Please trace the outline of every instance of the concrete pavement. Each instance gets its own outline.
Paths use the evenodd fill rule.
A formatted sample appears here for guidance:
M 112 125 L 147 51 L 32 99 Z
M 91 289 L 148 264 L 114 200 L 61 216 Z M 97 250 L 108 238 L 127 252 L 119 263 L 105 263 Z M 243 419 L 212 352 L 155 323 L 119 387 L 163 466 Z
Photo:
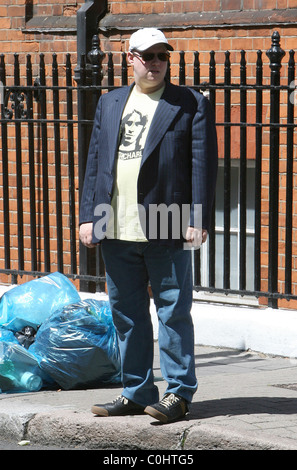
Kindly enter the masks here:
M 121 388 L 113 386 L 97 389 L 64 391 L 48 390 L 31 393 L 0 393 L 0 439 L 16 442 L 27 439 L 32 446 L 38 444 L 47 445 L 49 449 L 58 447 L 79 449 L 122 450 L 128 451 L 137 450 L 181 452 L 200 450 L 235 450 L 239 449 L 252 450 L 297 450 L 297 360 L 234 349 L 196 345 L 196 362 L 199 387 L 190 409 L 190 413 L 185 420 L 169 424 L 163 425 L 146 415 L 136 416 L 102 418 L 94 416 L 90 411 L 92 404 L 110 401 L 120 394 Z M 167 385 L 162 379 L 159 367 L 158 345 L 156 341 L 155 346 L 155 377 L 161 396 Z

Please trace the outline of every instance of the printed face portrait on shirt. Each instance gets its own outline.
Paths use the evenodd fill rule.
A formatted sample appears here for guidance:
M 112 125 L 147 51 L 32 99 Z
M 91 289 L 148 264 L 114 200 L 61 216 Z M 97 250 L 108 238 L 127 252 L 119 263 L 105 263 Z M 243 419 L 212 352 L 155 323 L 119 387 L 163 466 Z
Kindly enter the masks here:
M 122 121 L 121 128 L 121 137 L 119 149 L 122 151 L 126 151 L 133 150 L 138 151 L 143 148 L 143 144 L 141 144 L 141 138 L 146 128 L 147 120 L 147 116 L 138 111 L 134 110 L 125 116 Z

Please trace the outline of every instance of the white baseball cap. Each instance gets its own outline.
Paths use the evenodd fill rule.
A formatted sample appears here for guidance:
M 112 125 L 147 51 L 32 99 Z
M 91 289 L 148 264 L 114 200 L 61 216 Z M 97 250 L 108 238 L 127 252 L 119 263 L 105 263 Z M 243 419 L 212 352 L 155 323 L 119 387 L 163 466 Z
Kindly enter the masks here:
M 173 47 L 169 44 L 163 32 L 158 29 L 154 28 L 144 28 L 139 30 L 132 34 L 130 38 L 129 51 L 136 50 L 142 52 L 148 49 L 154 45 L 162 43 L 168 48 L 166 49 L 173 51 Z

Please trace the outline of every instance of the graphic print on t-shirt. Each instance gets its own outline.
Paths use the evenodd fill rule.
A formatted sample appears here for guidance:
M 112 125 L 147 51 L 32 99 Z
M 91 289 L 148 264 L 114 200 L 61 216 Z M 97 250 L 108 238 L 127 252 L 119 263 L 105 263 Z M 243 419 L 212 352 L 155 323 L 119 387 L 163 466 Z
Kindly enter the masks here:
M 134 109 L 131 113 L 129 113 L 123 117 L 121 125 L 120 133 L 119 156 L 118 154 L 119 159 L 123 160 L 127 160 L 142 157 L 142 152 L 144 147 L 146 131 L 146 127 L 148 122 L 148 116 L 143 114 L 139 111 Z
M 116 165 L 115 179 L 111 205 L 113 212 L 113 217 L 109 218 L 106 234 L 107 238 L 114 238 L 129 241 L 147 241 L 140 222 L 138 202 L 138 191 L 137 187 L 139 174 L 146 140 L 148 136 L 150 126 L 152 121 L 164 88 L 158 90 L 151 94 L 140 93 L 135 86 L 134 86 L 124 109 L 119 130 L 119 144 Z

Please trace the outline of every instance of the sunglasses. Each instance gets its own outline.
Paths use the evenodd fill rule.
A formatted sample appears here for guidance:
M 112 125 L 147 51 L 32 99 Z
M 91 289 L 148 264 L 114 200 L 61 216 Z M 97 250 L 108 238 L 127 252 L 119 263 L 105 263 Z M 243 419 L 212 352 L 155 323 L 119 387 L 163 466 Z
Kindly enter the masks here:
M 153 60 L 157 55 L 158 60 L 164 62 L 168 61 L 169 57 L 169 53 L 165 52 L 156 53 L 148 53 L 150 52 L 144 53 L 146 52 L 142 53 L 143 54 L 133 52 L 133 55 L 137 55 L 136 56 L 141 58 L 144 62 L 148 62 Z

